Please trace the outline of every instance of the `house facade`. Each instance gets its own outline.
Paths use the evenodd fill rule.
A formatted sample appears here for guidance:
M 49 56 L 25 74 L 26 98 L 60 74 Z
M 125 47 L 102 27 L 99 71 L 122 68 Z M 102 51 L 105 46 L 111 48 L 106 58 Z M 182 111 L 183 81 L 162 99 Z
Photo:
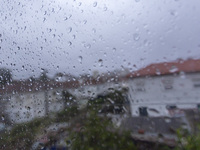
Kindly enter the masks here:
M 78 83 L 73 81 L 71 82 L 66 82 L 62 83 L 54 82 L 50 81 L 45 83 L 41 81 L 30 82 L 28 81 L 16 81 L 9 85 L 8 85 L 3 89 L 1 89 L 1 110 L 2 111 L 4 116 L 6 116 L 9 123 L 19 123 L 29 121 L 33 119 L 34 118 L 43 117 L 47 115 L 51 112 L 57 112 L 63 109 L 65 105 L 65 104 L 62 93 L 65 89 L 72 89 L 78 86 Z
M 131 116 L 148 116 L 152 117 L 169 116 L 179 116 L 183 114 L 181 110 L 188 109 L 197 109 L 200 105 L 200 60 L 194 60 L 191 59 L 187 60 L 178 60 L 174 62 L 168 62 L 153 64 L 124 76 L 116 78 L 110 77 L 100 77 L 96 79 L 90 78 L 80 82 L 78 80 L 61 82 L 51 81 L 46 82 L 38 81 L 15 81 L 11 84 L 6 86 L 6 88 L 0 88 L 1 108 L 2 116 L 8 116 L 10 122 L 15 123 L 25 122 L 37 117 L 42 117 L 46 115 L 50 112 L 56 112 L 62 110 L 66 104 L 63 99 L 62 91 L 67 91 L 75 96 L 80 108 L 85 106 L 90 98 L 96 97 L 99 95 L 105 94 L 114 90 L 115 89 L 128 88 L 127 95 L 129 102 Z
M 150 116 L 154 117 L 161 116 L 179 116 L 183 114 L 181 110 L 188 109 L 197 109 L 200 103 L 200 60 L 190 60 L 182 61 L 184 60 L 179 60 L 175 62 L 154 64 L 148 66 L 128 75 L 130 79 L 126 82 L 129 83 L 129 90 L 128 95 L 130 103 L 131 111 L 132 116 Z

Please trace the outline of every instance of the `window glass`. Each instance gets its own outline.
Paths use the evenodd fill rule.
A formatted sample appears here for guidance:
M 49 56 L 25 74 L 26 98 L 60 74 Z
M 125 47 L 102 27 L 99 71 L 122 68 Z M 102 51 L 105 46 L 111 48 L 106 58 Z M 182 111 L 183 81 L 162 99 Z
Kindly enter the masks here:
M 200 149 L 200 136 L 199 129 L 200 117 L 199 113 L 200 103 L 200 18 L 200 2 L 196 0 L 158 0 L 145 1 L 140 0 L 16 0 L 0 0 L 0 149 L 31 149 L 35 150 L 42 149 L 103 150 L 134 149 L 138 150 L 147 149 L 188 149 Z

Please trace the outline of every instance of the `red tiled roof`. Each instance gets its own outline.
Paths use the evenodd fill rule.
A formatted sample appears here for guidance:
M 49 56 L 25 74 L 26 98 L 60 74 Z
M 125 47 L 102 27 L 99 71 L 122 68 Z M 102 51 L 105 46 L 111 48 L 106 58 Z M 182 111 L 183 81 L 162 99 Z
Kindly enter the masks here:
M 200 72 L 200 59 L 190 59 L 186 60 L 179 60 L 172 62 L 166 62 L 154 64 L 149 65 L 144 68 L 141 69 L 136 71 L 129 74 L 128 75 L 127 77 L 131 78 L 147 76 L 153 76 L 166 75 L 178 73 L 183 72 L 187 73 L 196 72 Z
M 108 77 L 110 76 L 104 77 L 100 77 L 96 79 L 90 78 L 89 78 L 82 83 L 80 84 L 78 80 L 74 81 L 66 82 L 61 82 L 49 81 L 45 83 L 46 82 L 38 81 L 14 81 L 10 84 L 4 87 L 4 88 L 0 87 L 0 96 L 4 94 L 31 92 L 43 91 L 44 90 L 60 88 L 76 88 L 80 86 L 88 85 L 92 85 L 103 84 L 103 83 L 111 81 L 111 79 L 113 79 L 112 81 L 120 81 L 128 79 L 126 77 L 131 78 L 141 77 L 150 76 L 154 76 L 165 75 L 183 72 L 187 73 L 192 72 L 200 72 L 200 59 L 195 59 L 197 60 L 191 59 L 187 59 L 189 60 L 179 60 L 172 62 L 166 62 L 148 65 L 148 66 L 137 71 L 133 72 L 129 74 L 125 77 L 119 77 L 118 78 L 114 77 Z
M 13 81 L 13 82 L 6 86 L 2 88 L 1 86 L 0 91 L 0 96 L 4 94 L 10 94 L 31 92 L 43 91 L 46 90 L 60 88 L 75 88 L 79 86 L 79 82 L 78 81 L 62 82 L 49 81 L 49 82 L 35 81 L 32 82 L 28 81 Z

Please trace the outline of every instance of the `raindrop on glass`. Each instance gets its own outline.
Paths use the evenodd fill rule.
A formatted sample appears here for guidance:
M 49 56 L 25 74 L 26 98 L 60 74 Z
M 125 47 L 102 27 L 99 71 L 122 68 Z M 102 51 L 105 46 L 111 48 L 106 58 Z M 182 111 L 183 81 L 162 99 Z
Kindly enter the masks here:
M 86 24 L 87 22 L 87 20 L 85 20 L 84 19 L 83 24 Z
M 96 7 L 97 6 L 97 2 L 94 2 L 93 5 L 93 7 Z
M 68 33 L 70 33 L 72 31 L 72 27 L 69 27 L 68 29 Z
M 5 120 L 4 116 L 1 117 L 2 121 L 4 121 Z
M 94 27 L 92 30 L 93 33 L 96 33 L 96 29 Z
M 180 78 L 185 79 L 186 77 L 185 72 L 181 71 L 183 72 L 180 72 Z
M 78 60 L 80 63 L 81 64 L 82 64 L 82 60 L 83 60 L 82 56 L 80 56 L 79 55 Z
M 113 52 L 116 52 L 116 48 L 113 48 Z
M 106 6 L 102 9 L 105 11 L 107 11 L 107 7 Z
M 92 47 L 91 46 L 90 44 L 84 44 L 84 47 L 88 49 Z
M 133 36 L 134 40 L 137 41 L 141 38 L 140 37 L 139 34 L 135 33 Z
M 172 73 L 174 73 L 178 71 L 178 68 L 176 66 L 172 66 L 169 71 Z
M 98 61 L 100 67 L 104 66 L 103 65 L 103 61 L 104 60 L 100 59 Z
M 156 69 L 156 75 L 161 75 L 161 73 L 159 69 Z
M 68 46 L 71 46 L 72 44 L 72 42 L 70 40 L 68 43 Z

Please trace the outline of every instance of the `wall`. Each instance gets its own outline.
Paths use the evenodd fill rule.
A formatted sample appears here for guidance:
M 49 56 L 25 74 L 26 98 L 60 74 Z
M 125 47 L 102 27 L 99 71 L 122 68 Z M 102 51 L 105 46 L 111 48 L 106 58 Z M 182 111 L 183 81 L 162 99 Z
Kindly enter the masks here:
M 29 93 L 11 94 L 9 95 L 10 99 L 7 104 L 7 108 L 6 110 L 10 117 L 11 122 L 16 123 L 18 123 L 28 121 L 34 118 L 35 117 L 40 117 L 44 116 L 44 99 L 45 97 L 44 92 L 37 92 L 35 93 L 31 92 Z
M 166 108 L 166 105 L 177 105 L 178 108 L 196 108 L 198 103 L 200 103 L 200 86 L 198 86 L 198 84 L 200 85 L 200 73 L 192 73 L 190 74 L 182 74 L 174 76 L 175 75 L 162 76 L 158 76 L 146 78 L 138 78 L 131 80 L 128 81 L 129 85 L 129 92 L 128 96 L 130 101 L 131 106 L 131 110 L 132 116 L 138 116 L 139 112 L 138 111 L 139 107 L 144 106 L 148 108 L 148 112 L 150 116 L 168 116 L 169 114 Z
M 167 105 L 175 105 L 179 108 L 197 108 L 197 104 L 200 104 L 200 73 L 193 73 L 191 74 L 183 74 L 175 76 L 171 75 L 165 76 L 158 76 L 146 78 L 139 78 L 131 79 L 126 81 L 118 82 L 107 82 L 103 84 L 82 86 L 76 89 L 67 89 L 70 93 L 76 97 L 81 107 L 85 105 L 90 97 L 95 97 L 100 94 L 106 94 L 109 90 L 118 89 L 121 87 L 129 87 L 128 96 L 130 103 L 131 112 L 132 116 L 139 116 L 139 107 L 147 107 L 147 109 L 149 116 L 169 116 L 169 112 L 166 108 Z M 7 105 L 5 106 L 5 110 L 9 115 L 12 122 L 17 123 L 21 122 L 28 121 L 36 117 L 40 117 L 45 116 L 45 91 L 38 91 L 36 92 L 32 92 L 16 94 L 11 94 L 5 95 L 7 101 Z M 48 91 L 47 95 L 48 99 L 48 108 L 49 112 L 56 112 L 64 108 L 64 102 L 62 98 L 62 93 L 63 89 L 56 88 Z
M 39 91 L 35 92 L 32 92 L 16 94 L 11 94 L 7 95 L 8 102 L 6 106 L 6 111 L 12 123 L 17 123 L 29 121 L 36 117 L 41 117 L 45 116 L 45 92 L 43 91 Z M 56 112 L 63 109 L 64 105 L 61 94 L 62 90 L 61 89 L 58 89 L 54 90 L 50 90 L 47 92 L 48 100 L 48 108 L 49 112 Z

